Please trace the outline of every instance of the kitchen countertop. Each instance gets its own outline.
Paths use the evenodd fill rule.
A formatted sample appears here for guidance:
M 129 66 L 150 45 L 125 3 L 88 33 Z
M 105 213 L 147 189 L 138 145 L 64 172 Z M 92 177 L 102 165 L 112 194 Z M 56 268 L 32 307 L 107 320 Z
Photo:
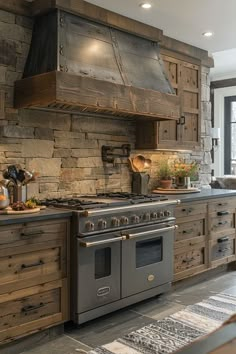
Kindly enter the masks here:
M 166 196 L 168 196 L 168 199 L 178 199 L 182 201 L 180 202 L 185 202 L 200 201 L 206 199 L 211 199 L 221 197 L 227 197 L 236 196 L 236 190 L 220 189 L 202 189 L 201 191 L 196 193 L 183 194 L 167 195 L 166 193 Z
M 64 217 L 71 217 L 73 213 L 69 210 L 64 210 L 58 209 L 48 208 L 46 209 L 34 214 L 11 215 L 0 215 L 0 226 L 14 224 L 22 223 L 23 222 L 27 222 L 42 221 L 52 219 L 60 219 Z

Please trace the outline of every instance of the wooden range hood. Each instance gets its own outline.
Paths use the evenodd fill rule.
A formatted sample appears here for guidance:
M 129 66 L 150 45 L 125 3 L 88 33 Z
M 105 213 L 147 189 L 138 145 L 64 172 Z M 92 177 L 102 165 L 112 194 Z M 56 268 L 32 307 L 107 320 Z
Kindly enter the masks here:
M 37 0 L 33 9 L 33 14 L 37 15 L 35 22 L 30 50 L 25 67 L 23 79 L 15 82 L 15 108 L 37 108 L 59 110 L 74 112 L 92 112 L 107 113 L 117 116 L 134 117 L 142 119 L 147 118 L 153 120 L 179 119 L 180 113 L 179 97 L 175 95 L 165 72 L 164 66 L 160 58 L 158 41 L 160 41 L 162 34 L 160 30 L 116 14 L 82 1 L 69 1 L 59 0 L 49 1 Z M 69 4 L 69 9 L 65 8 L 65 3 Z

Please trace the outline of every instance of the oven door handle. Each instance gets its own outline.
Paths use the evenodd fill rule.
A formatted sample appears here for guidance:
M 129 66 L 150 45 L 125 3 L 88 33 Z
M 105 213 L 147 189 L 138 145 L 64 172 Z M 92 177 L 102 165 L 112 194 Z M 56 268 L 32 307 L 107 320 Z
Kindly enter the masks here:
M 109 243 L 112 243 L 120 241 L 126 240 L 126 236 L 124 234 L 123 236 L 117 237 L 110 239 L 103 240 L 99 241 L 91 242 L 86 242 L 81 239 L 78 239 L 81 247 L 90 248 L 88 247 L 93 247 Z
M 132 239 L 137 238 L 148 235 L 155 234 L 159 234 L 167 231 L 176 230 L 178 227 L 178 225 L 173 225 L 175 226 L 168 226 L 160 229 L 147 231 L 142 232 L 133 234 L 127 234 L 126 237 L 128 239 Z

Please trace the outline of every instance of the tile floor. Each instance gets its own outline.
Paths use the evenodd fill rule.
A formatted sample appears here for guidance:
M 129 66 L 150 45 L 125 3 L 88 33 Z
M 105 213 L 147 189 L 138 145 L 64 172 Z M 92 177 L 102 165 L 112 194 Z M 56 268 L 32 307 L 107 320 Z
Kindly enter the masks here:
M 236 296 L 236 271 L 232 271 L 215 277 L 208 281 L 201 282 L 197 285 L 191 286 L 150 299 L 116 312 L 82 325 L 78 328 L 72 325 L 67 325 L 65 334 L 43 345 L 36 347 L 32 350 L 21 352 L 21 354 L 82 354 L 86 353 L 93 347 L 110 342 L 116 338 L 150 323 L 156 320 L 161 319 L 171 314 L 180 310 L 186 306 L 200 301 L 212 295 L 223 291 Z

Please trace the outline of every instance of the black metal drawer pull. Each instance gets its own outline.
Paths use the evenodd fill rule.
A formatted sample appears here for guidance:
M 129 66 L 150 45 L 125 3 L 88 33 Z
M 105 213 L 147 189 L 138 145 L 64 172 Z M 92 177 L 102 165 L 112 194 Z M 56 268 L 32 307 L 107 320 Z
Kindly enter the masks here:
M 183 260 L 183 263 L 189 263 L 194 260 L 194 257 L 190 258 L 188 258 Z
M 31 311 L 39 309 L 44 306 L 45 306 L 45 304 L 41 302 L 40 304 L 36 305 L 29 305 L 22 308 L 21 311 L 22 312 L 26 313 Z
M 191 234 L 193 231 L 193 229 L 188 229 L 190 230 L 183 230 L 182 233 L 185 234 Z
M 228 203 L 218 203 L 218 206 L 224 206 L 228 205 Z
M 216 215 L 221 216 L 228 215 L 231 213 L 228 211 L 220 211 L 216 213 L 218 214 Z
M 26 239 L 34 236 L 38 236 L 44 234 L 44 231 L 42 230 L 34 230 L 36 231 L 29 232 L 27 233 L 23 232 L 20 234 L 21 238 Z
M 193 211 L 193 209 L 191 208 L 185 209 L 185 208 L 181 210 L 184 212 L 189 212 L 189 213 Z
M 218 222 L 218 226 L 219 224 L 220 226 L 228 224 L 228 221 L 221 221 L 223 222 Z
M 223 237 L 221 238 L 220 238 L 216 241 L 219 243 L 221 243 L 229 241 L 229 237 Z
M 22 264 L 21 267 L 23 269 L 35 267 L 39 266 L 44 264 L 44 261 L 40 260 L 39 262 L 31 264 L 25 265 L 27 264 Z
M 229 250 L 231 249 L 229 248 L 225 248 L 224 249 L 220 249 L 217 251 L 221 253 Z

